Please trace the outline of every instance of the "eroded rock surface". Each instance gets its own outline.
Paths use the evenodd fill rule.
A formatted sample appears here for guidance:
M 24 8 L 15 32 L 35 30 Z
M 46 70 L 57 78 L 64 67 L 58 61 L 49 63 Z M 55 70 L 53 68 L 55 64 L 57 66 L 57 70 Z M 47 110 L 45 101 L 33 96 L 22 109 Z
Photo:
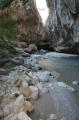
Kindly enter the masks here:
M 49 36 L 52 41 L 51 47 L 53 47 L 56 51 L 74 53 L 79 53 L 79 6 L 78 8 L 79 4 L 79 1 L 77 0 L 76 1 L 74 0 L 47 0 L 47 2 L 49 9 L 49 14 L 46 24 L 47 29 L 49 32 Z

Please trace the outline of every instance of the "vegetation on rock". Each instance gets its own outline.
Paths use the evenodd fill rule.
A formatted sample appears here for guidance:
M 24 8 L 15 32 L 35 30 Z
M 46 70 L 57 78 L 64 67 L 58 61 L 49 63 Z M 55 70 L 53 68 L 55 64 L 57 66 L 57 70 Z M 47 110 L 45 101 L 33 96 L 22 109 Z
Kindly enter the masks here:
M 10 4 L 13 0 L 0 0 L 0 9 L 4 9 L 2 8 L 9 6 Z

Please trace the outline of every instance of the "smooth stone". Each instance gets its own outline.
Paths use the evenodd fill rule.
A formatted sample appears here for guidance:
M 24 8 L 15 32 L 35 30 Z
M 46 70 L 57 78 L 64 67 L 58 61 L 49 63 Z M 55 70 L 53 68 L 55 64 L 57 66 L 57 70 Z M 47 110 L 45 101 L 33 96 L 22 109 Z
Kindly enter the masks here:
M 29 97 L 30 95 L 30 90 L 27 82 L 24 81 L 21 86 L 20 89 L 20 93 L 24 95 L 25 97 Z
M 20 112 L 16 114 L 12 114 L 8 116 L 5 118 L 3 119 L 6 120 L 33 120 L 24 112 Z
M 24 112 L 20 112 L 17 116 L 17 120 L 33 120 Z
M 14 113 L 20 112 L 24 110 L 24 99 L 23 95 L 20 95 L 16 100 L 14 103 Z
M 34 44 L 30 44 L 29 47 L 29 51 L 32 53 L 37 51 L 37 46 Z
M 24 103 L 25 108 L 25 112 L 32 112 L 34 109 L 32 104 L 30 103 L 32 102 L 26 101 Z
M 72 84 L 75 85 L 79 85 L 79 82 L 75 81 L 73 81 Z

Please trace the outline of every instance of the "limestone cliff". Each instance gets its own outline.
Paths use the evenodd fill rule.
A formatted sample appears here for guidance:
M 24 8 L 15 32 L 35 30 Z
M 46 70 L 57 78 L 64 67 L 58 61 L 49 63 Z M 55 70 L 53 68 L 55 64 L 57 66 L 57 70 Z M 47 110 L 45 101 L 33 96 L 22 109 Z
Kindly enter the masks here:
M 76 52 L 79 53 L 79 0 L 47 0 L 47 2 L 49 10 L 49 16 L 46 22 L 46 26 L 48 31 L 49 31 L 49 38 L 52 39 L 52 47 L 57 51 L 59 51 L 73 53 L 71 52 L 76 53 Z
M 49 14 L 47 19 L 45 25 L 43 25 L 41 16 L 40 15 L 37 8 L 36 4 L 36 0 L 11 0 L 10 4 L 7 6 L 0 8 L 0 19 L 4 16 L 5 16 L 13 21 L 15 21 L 16 25 L 16 32 L 15 32 L 11 35 L 15 35 L 17 40 L 24 41 L 28 44 L 34 43 L 40 47 L 41 47 L 54 50 L 61 52 L 78 53 L 79 53 L 79 0 L 46 0 L 49 11 Z M 40 0 L 39 1 L 40 3 Z

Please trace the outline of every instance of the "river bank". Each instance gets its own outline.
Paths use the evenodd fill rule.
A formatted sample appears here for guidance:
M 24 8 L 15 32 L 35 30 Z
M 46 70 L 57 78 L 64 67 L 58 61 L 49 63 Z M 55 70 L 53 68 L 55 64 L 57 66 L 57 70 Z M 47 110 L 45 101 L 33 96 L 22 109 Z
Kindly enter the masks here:
M 62 120 L 68 119 L 66 120 L 78 120 L 78 110 L 77 103 L 75 103 L 75 100 L 72 94 L 75 94 L 76 89 L 72 86 L 69 84 L 65 83 L 65 81 L 63 81 L 63 77 L 59 82 L 58 79 L 60 78 L 60 74 L 61 74 L 57 69 L 58 66 L 55 62 L 59 61 L 58 65 L 60 62 L 59 59 L 62 58 L 71 59 L 78 58 L 78 56 L 76 55 L 63 54 L 50 52 L 43 51 L 35 54 L 28 54 L 27 56 L 22 54 L 21 59 L 23 62 L 24 60 L 23 64 L 19 65 L 17 65 L 14 67 L 12 69 L 6 76 L 2 75 L 1 76 L 0 80 L 2 80 L 1 84 L 0 85 L 0 99 L 1 109 L 0 116 L 1 120 L 12 120 L 10 119 L 14 120 L 17 118 L 20 120 L 24 120 L 18 117 L 18 113 L 20 117 L 21 116 L 24 114 L 25 116 L 28 114 L 30 118 L 29 119 L 36 120 L 59 120 L 63 119 Z M 64 65 L 64 69 L 60 63 L 61 67 L 61 69 L 59 66 L 59 71 L 63 68 L 64 72 L 66 67 Z M 69 104 L 72 110 L 72 112 L 72 114 L 70 110 L 68 110 L 68 106 Z M 56 107 L 56 104 L 60 104 L 59 107 Z M 69 114 L 67 114 L 67 110 L 69 111 Z M 57 99 L 57 102 L 55 102 L 55 99 Z M 64 105 L 66 102 L 67 106 Z M 71 102 L 71 99 L 72 99 L 73 102 Z M 26 107 L 23 106 L 26 104 Z M 7 107 L 8 113 L 6 110 Z M 54 86 L 53 88 L 52 90 L 52 86 Z M 20 102 L 21 103 L 23 104 L 20 105 Z M 17 102 L 19 102 L 19 105 L 18 104 Z M 28 120 L 28 117 L 27 118 L 26 120 Z M 57 92 L 60 91 L 59 93 Z M 15 107 L 10 107 L 13 106 Z M 17 105 L 17 110 L 16 108 Z M 52 57 L 52 61 L 51 59 Z M 67 100 L 66 98 L 67 96 Z M 65 103 L 64 101 L 65 99 Z M 73 108 L 72 106 L 73 104 Z

